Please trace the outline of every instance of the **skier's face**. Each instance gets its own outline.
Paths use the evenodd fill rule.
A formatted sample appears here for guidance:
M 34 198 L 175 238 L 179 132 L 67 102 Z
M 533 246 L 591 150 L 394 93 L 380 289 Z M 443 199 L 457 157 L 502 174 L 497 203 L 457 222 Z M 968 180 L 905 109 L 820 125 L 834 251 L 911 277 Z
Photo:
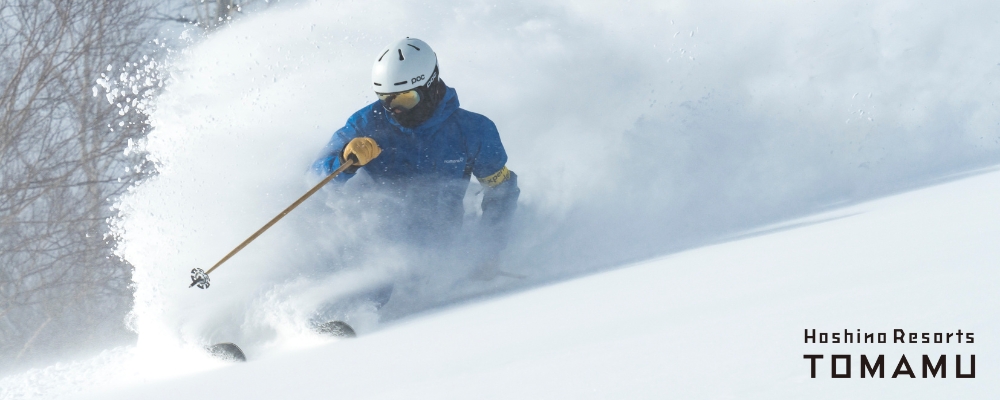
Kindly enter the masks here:
M 384 108 L 395 114 L 400 114 L 413 108 L 420 102 L 421 97 L 417 90 L 411 90 L 402 92 L 383 94 L 385 93 L 376 93 L 381 101 Z

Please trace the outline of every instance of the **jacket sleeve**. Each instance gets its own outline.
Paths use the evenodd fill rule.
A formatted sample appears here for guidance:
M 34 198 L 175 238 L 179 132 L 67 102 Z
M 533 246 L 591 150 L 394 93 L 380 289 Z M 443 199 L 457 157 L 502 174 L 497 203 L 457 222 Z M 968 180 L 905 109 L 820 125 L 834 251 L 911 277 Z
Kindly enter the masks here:
M 335 132 L 331 139 L 324 148 L 320 156 L 312 165 L 312 171 L 318 175 L 325 177 L 341 166 L 341 155 L 344 148 L 349 141 L 358 136 L 358 132 L 355 122 L 356 117 L 352 116 L 344 127 Z M 351 167 L 346 170 L 335 178 L 333 182 L 345 182 L 356 174 L 359 167 Z
M 473 173 L 484 187 L 484 193 L 481 206 L 483 212 L 480 223 L 483 238 L 486 242 L 486 256 L 494 257 L 505 248 L 510 228 L 510 222 L 515 211 L 520 191 L 517 182 L 517 175 L 506 167 L 507 156 L 495 125 L 486 118 L 481 130 L 482 134 L 479 148 L 474 160 Z

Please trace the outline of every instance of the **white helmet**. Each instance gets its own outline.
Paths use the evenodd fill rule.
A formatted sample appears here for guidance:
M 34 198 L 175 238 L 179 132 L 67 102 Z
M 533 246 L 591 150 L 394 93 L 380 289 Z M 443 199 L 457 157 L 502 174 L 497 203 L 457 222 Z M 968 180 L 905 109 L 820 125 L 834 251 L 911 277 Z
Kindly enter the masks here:
M 373 90 L 378 93 L 395 93 L 412 89 L 432 83 L 436 79 L 437 57 L 428 44 L 419 39 L 405 38 L 385 47 L 379 54 L 372 68 L 372 74 Z

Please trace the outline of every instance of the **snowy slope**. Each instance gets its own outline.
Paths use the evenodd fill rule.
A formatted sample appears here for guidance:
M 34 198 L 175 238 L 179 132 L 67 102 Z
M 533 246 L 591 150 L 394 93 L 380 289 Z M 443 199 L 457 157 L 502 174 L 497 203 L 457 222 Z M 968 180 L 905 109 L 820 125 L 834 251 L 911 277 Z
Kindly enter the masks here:
M 730 398 L 790 399 L 805 398 L 987 398 L 1000 388 L 995 371 L 1000 297 L 996 289 L 1000 256 L 1000 172 L 989 173 L 817 215 L 757 235 L 644 262 L 621 269 L 403 321 L 356 340 L 331 342 L 267 357 L 250 356 L 250 362 L 130 388 L 84 396 L 103 399 L 386 398 Z M 809 379 L 807 354 L 854 354 L 885 354 L 891 369 L 901 353 L 908 356 L 919 378 L 832 380 L 825 360 L 816 379 Z M 808 344 L 802 344 L 805 327 L 828 332 L 891 332 L 896 328 L 918 332 L 975 332 L 975 344 Z M 920 379 L 920 355 L 977 355 L 977 378 L 956 380 L 950 363 L 947 379 Z

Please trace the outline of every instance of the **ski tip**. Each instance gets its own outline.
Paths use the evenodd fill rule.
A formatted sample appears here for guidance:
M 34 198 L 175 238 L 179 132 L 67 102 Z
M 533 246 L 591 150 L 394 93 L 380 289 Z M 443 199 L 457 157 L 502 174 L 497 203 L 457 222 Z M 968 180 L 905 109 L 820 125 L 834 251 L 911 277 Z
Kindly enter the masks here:
M 341 321 L 330 321 L 317 326 L 317 331 L 320 333 L 343 338 L 352 338 L 356 337 L 356 334 L 352 327 L 346 323 Z
M 212 345 L 205 348 L 212 356 L 228 361 L 239 362 L 246 362 L 246 358 L 244 352 L 234 343 L 225 342 Z

